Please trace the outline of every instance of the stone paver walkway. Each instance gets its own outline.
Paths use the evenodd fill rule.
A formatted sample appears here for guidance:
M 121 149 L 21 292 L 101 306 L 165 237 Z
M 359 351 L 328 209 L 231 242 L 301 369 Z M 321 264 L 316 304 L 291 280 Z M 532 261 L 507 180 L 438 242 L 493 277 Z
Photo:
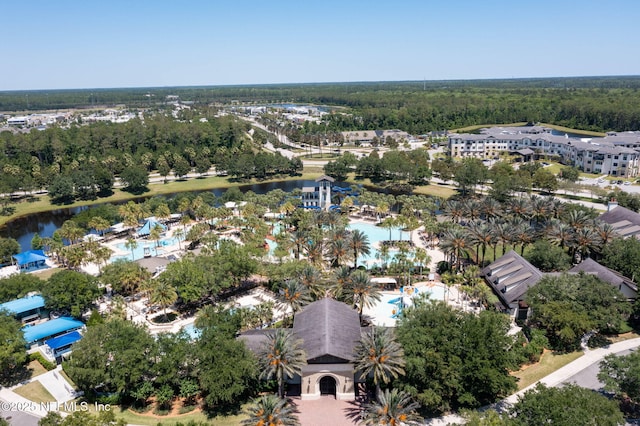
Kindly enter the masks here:
M 337 400 L 332 396 L 324 396 L 316 400 L 302 400 L 298 397 L 291 398 L 299 411 L 298 418 L 302 426 L 353 426 L 359 424 L 360 404 L 356 401 L 347 401 Z

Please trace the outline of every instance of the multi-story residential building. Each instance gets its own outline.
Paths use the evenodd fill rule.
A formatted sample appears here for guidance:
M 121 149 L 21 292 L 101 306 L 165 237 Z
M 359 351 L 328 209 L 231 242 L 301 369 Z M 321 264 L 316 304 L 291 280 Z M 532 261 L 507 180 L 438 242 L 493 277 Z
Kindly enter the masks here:
M 577 167 L 584 172 L 624 177 L 637 177 L 640 163 L 640 132 L 611 132 L 602 138 L 586 138 L 582 139 L 556 135 L 552 134 L 552 129 L 538 126 L 525 126 L 523 127 L 496 127 L 484 129 L 478 134 L 450 134 L 448 138 L 450 155 L 454 157 L 474 157 L 484 159 L 492 159 L 504 152 L 513 152 L 528 148 L 538 155 L 555 156 L 563 163 Z

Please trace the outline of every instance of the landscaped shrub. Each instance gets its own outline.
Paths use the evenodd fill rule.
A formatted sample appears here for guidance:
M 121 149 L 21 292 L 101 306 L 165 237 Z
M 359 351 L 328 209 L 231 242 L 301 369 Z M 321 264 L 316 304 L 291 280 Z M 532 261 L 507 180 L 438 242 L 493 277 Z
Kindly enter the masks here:
M 45 359 L 42 354 L 38 352 L 35 352 L 29 355 L 29 361 L 36 361 L 40 363 L 47 371 L 50 371 L 55 369 L 57 365 Z

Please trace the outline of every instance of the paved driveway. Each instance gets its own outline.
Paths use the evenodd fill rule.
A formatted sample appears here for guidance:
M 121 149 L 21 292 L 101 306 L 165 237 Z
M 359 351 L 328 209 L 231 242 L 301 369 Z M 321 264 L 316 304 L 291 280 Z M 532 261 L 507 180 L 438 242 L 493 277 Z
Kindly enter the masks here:
M 347 401 L 337 400 L 332 396 L 324 396 L 316 400 L 302 400 L 298 397 L 292 398 L 293 402 L 297 407 L 299 420 L 302 426 L 352 426 L 357 425 L 359 420 L 360 406 L 359 401 Z

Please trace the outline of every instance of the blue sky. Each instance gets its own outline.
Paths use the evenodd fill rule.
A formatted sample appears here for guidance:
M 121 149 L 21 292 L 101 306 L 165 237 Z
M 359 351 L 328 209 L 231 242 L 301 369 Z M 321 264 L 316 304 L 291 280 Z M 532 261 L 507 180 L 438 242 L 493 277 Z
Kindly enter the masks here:
M 18 1 L 4 2 L 0 10 L 0 39 L 4 48 L 0 65 L 0 90 L 174 86 L 324 82 L 468 79 L 640 74 L 640 33 L 637 29 L 640 7 L 639 0 L 535 0 L 392 0 L 380 1 L 320 0 L 315 2 L 280 0 L 210 1 L 120 0 L 36 0 L 25 3 Z

